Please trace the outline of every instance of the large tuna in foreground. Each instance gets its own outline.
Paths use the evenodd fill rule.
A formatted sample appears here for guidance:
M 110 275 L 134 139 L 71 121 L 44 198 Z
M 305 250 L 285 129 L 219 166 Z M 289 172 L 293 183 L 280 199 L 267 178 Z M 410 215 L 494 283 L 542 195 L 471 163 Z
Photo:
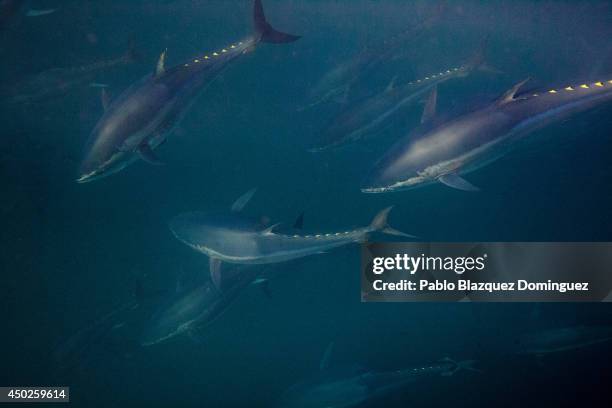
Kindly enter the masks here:
M 238 264 L 269 264 L 287 261 L 326 252 L 332 249 L 352 244 L 366 241 L 371 234 L 378 232 L 407 237 L 411 236 L 390 228 L 387 223 L 387 217 L 392 207 L 388 207 L 380 212 L 374 219 L 370 225 L 349 231 L 306 235 L 276 231 L 275 226 L 260 229 L 258 225 L 245 219 L 233 217 L 223 217 L 197 212 L 181 214 L 170 221 L 170 228 L 176 237 L 181 241 L 192 248 L 209 256 L 213 260 Z
M 277 31 L 269 25 L 265 18 L 260 0 L 254 0 L 254 35 L 244 40 L 229 45 L 225 48 L 196 58 L 186 63 L 167 69 L 165 67 L 165 52 L 161 55 L 154 74 L 146 77 L 132 86 L 107 107 L 105 113 L 94 129 L 87 144 L 84 158 L 81 165 L 77 182 L 84 183 L 118 172 L 140 157 L 154 164 L 159 163 L 152 150 L 165 141 L 168 135 L 200 92 L 226 67 L 241 56 L 255 48 L 260 42 L 277 43 L 286 43 L 296 41 L 299 37 Z
M 478 189 L 465 180 L 461 176 L 488 164 L 506 154 L 534 130 L 541 127 L 595 107 L 612 100 L 612 80 L 591 83 L 577 84 L 554 89 L 517 94 L 524 81 L 516 85 L 495 102 L 485 108 L 468 113 L 453 120 L 437 123 L 434 119 L 416 134 L 411 134 L 398 141 L 376 165 L 362 188 L 362 192 L 377 193 L 397 191 L 439 182 L 454 188 L 471 191 Z
M 345 408 L 366 406 L 384 406 L 384 400 L 391 394 L 405 388 L 410 387 L 413 383 L 430 378 L 451 376 L 459 371 L 466 370 L 482 372 L 474 367 L 475 361 L 471 360 L 457 362 L 448 358 L 425 365 L 414 366 L 391 371 L 339 370 L 330 370 L 327 366 L 329 358 L 328 351 L 320 365 L 321 370 L 314 378 L 294 385 L 283 394 L 275 406 L 285 408 L 313 408 L 324 407 Z

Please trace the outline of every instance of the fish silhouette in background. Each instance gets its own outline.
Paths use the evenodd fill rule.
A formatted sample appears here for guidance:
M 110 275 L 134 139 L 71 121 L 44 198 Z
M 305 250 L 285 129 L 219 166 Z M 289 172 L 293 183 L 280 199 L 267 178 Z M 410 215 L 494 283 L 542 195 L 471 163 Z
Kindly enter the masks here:
M 20 17 L 37 17 L 47 15 L 55 12 L 58 9 L 38 9 L 30 8 L 28 0 L 0 0 L 0 32 L 11 25 Z
M 376 404 L 382 399 L 418 381 L 426 378 L 443 377 L 451 376 L 462 370 L 483 372 L 475 367 L 475 360 L 457 361 L 447 358 L 429 364 L 414 366 L 392 371 L 370 371 L 357 367 L 351 367 L 347 369 L 341 369 L 331 367 L 329 362 L 333 343 L 330 343 L 320 363 L 320 371 L 311 379 L 298 383 L 291 387 L 280 397 L 275 406 L 281 408 L 309 408 L 324 407 L 347 408 L 359 406 L 366 404 Z
M 417 40 L 439 21 L 445 7 L 441 4 L 432 15 L 421 22 L 393 36 L 386 38 L 380 42 L 366 47 L 352 58 L 341 62 L 325 73 L 312 87 L 308 98 L 309 102 L 298 110 L 305 110 L 330 101 L 345 102 L 349 100 L 349 96 L 353 88 L 362 81 L 370 74 L 395 57 L 399 49 L 405 48 L 407 42 Z
M 49 69 L 17 82 L 13 85 L 5 85 L 0 101 L 5 104 L 16 105 L 26 105 L 42 103 L 56 99 L 82 88 L 89 87 L 107 89 L 107 84 L 95 82 L 101 74 L 110 70 L 138 62 L 140 58 L 133 41 L 130 41 L 128 49 L 124 54 L 112 59 L 98 61 L 89 64 L 71 67 Z M 106 98 L 106 91 L 103 91 L 103 99 Z
M 485 63 L 484 52 L 487 43 L 486 39 L 476 53 L 463 65 L 453 67 L 401 85 L 396 84 L 396 77 L 391 81 L 385 90 L 350 106 L 333 119 L 329 125 L 324 129 L 321 136 L 310 151 L 317 152 L 339 147 L 364 139 L 375 136 L 385 130 L 394 119 L 405 111 L 405 109 L 428 93 L 436 90 L 438 85 L 456 78 L 465 78 L 476 70 L 494 72 L 495 70 Z

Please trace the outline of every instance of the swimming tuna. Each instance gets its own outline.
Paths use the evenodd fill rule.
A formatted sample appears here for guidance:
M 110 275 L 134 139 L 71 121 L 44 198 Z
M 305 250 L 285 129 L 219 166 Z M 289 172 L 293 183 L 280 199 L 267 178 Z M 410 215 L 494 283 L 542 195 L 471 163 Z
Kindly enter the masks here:
M 56 9 L 33 9 L 26 6 L 28 2 L 25 0 L 0 0 L 0 30 L 2 30 L 11 24 L 13 20 L 17 18 L 20 15 L 24 15 L 27 17 L 36 17 L 50 14 L 56 11 Z
M 422 35 L 439 19 L 442 9 L 438 9 L 434 15 L 413 27 L 409 28 L 394 36 L 385 38 L 382 42 L 368 46 L 351 59 L 341 62 L 322 76 L 312 88 L 309 94 L 309 104 L 300 110 L 307 109 L 329 101 L 346 101 L 348 94 L 355 85 L 398 53 L 398 49 L 406 46 L 406 42 L 416 40 Z
M 258 224 L 243 218 L 212 216 L 204 213 L 194 212 L 180 215 L 171 220 L 170 227 L 177 239 L 194 249 L 207 255 L 213 260 L 239 264 L 268 264 L 287 261 L 326 252 L 332 249 L 352 244 L 366 241 L 372 233 L 379 232 L 394 235 L 412 237 L 387 226 L 387 217 L 392 207 L 388 207 L 379 213 L 374 219 L 370 225 L 350 231 L 322 234 L 305 235 L 276 232 L 277 226 L 261 229 Z
M 604 326 L 575 326 L 563 328 L 541 331 L 524 335 L 518 338 L 516 342 L 519 354 L 526 354 L 540 356 L 549 354 L 576 350 L 612 341 L 612 327 Z
M 216 287 L 212 281 L 207 281 L 203 284 L 187 292 L 178 294 L 152 316 L 141 337 L 141 344 L 146 347 L 163 342 L 182 334 L 191 334 L 196 335 L 217 319 L 238 297 L 242 292 L 255 282 L 257 275 L 255 270 L 237 272 L 229 280 L 225 272 L 223 291 Z
M 269 25 L 265 18 L 261 0 L 254 0 L 254 17 L 255 34 L 246 39 L 232 44 L 220 50 L 200 56 L 186 63 L 167 69 L 165 65 L 165 52 L 161 54 L 154 74 L 150 75 L 133 85 L 114 101 L 108 107 L 92 133 L 86 147 L 77 182 L 84 183 L 118 172 L 139 158 L 154 164 L 160 163 L 153 153 L 154 149 L 166 140 L 168 135 L 200 92 L 228 65 L 254 48 L 261 42 L 274 43 L 286 43 L 296 41 L 299 37 L 277 31 Z
M 516 85 L 492 104 L 449 121 L 438 123 L 432 121 L 417 133 L 408 135 L 396 143 L 376 165 L 362 189 L 363 193 L 379 193 L 397 191 L 439 182 L 451 187 L 468 191 L 478 190 L 475 186 L 463 179 L 462 175 L 484 166 L 505 155 L 534 130 L 595 107 L 612 100 L 612 79 L 604 81 L 571 85 L 547 90 L 517 93 L 526 80 Z
M 476 371 L 480 370 L 473 368 L 474 361 L 457 362 L 448 359 L 422 366 L 417 366 L 394 371 L 376 372 L 354 372 L 341 375 L 330 373 L 324 373 L 314 380 L 297 384 L 289 389 L 280 399 L 277 406 L 284 408 L 316 408 L 323 407 L 346 408 L 358 406 L 368 403 L 379 405 L 375 402 L 387 396 L 391 393 L 399 390 L 409 384 L 424 378 L 439 376 L 451 376 L 461 369 Z
M 451 79 L 466 77 L 476 69 L 487 69 L 483 56 L 484 46 L 464 65 L 451 68 L 399 86 L 395 86 L 395 78 L 384 91 L 366 99 L 350 107 L 339 115 L 324 129 L 321 137 L 310 151 L 321 151 L 340 146 L 373 136 L 384 130 L 394 118 L 413 102 L 435 89 L 437 85 L 441 84 Z
M 177 293 L 166 305 L 153 315 L 141 338 L 141 344 L 147 346 L 162 342 L 184 333 L 196 334 L 205 328 L 219 317 L 238 297 L 245 290 L 251 285 L 260 285 L 267 295 L 267 280 L 260 277 L 262 270 L 250 268 L 229 269 L 227 265 L 223 266 L 217 259 L 210 263 L 212 279 L 190 291 Z M 231 207 L 232 215 L 224 215 L 224 219 L 232 219 L 239 223 L 248 219 L 238 214 L 246 205 L 255 193 L 254 188 L 237 199 Z M 223 268 L 223 280 L 221 280 L 222 268 Z
M 106 88 L 105 84 L 94 82 L 100 74 L 112 69 L 137 62 L 139 57 L 131 42 L 129 48 L 123 55 L 111 59 L 94 62 L 90 64 L 72 67 L 60 68 L 53 68 L 42 72 L 11 85 L 5 86 L 0 100 L 10 104 L 33 104 L 55 99 L 79 88 L 88 86 L 96 88 Z
M 132 343 L 128 325 L 139 306 L 139 301 L 133 300 L 124 304 L 97 320 L 93 320 L 84 328 L 69 336 L 58 343 L 51 354 L 56 375 L 63 376 L 77 371 L 81 373 L 91 369 L 93 365 L 99 361 L 120 356 L 131 351 Z

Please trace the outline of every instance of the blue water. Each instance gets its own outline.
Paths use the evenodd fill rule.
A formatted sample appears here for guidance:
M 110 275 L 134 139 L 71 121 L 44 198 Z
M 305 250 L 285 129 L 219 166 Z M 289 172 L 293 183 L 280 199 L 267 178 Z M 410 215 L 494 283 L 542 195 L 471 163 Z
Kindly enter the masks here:
M 611 241 L 612 108 L 609 104 L 538 131 L 533 143 L 468 177 L 484 191 L 474 195 L 437 186 L 386 195 L 364 195 L 358 190 L 367 171 L 392 142 L 417 125 L 422 109 L 418 103 L 380 137 L 333 152 L 313 154 L 305 149 L 340 108 L 334 102 L 298 113 L 315 81 L 334 66 L 414 24 L 436 7 L 435 2 L 371 1 L 264 1 L 269 20 L 278 28 L 304 36 L 296 43 L 279 46 L 265 44 L 233 65 L 204 92 L 158 154 L 168 164 L 154 167 L 141 161 L 106 179 L 83 185 L 74 183 L 85 140 L 102 114 L 99 91 L 85 83 L 40 102 L 16 104 L 1 99 L 0 175 L 1 179 L 0 308 L 3 312 L 0 385 L 70 385 L 73 406 L 161 406 L 268 407 L 291 385 L 316 373 L 327 343 L 336 342 L 332 365 L 361 365 L 372 370 L 391 370 L 446 358 L 479 360 L 486 371 L 424 380 L 367 406 L 570 406 L 606 394 L 611 348 L 609 343 L 551 357 L 541 363 L 509 354 L 513 338 L 524 331 L 582 324 L 611 324 L 611 308 L 600 304 L 360 304 L 359 247 L 354 246 L 271 268 L 270 300 L 255 287 L 247 289 L 220 319 L 195 336 L 184 335 L 154 347 L 140 347 L 138 338 L 153 312 L 179 287 L 193 287 L 208 279 L 208 259 L 178 242 L 168 230 L 168 219 L 186 210 L 223 211 L 252 186 L 259 190 L 244 212 L 289 224 L 304 211 L 306 232 L 328 232 L 366 225 L 380 208 L 395 205 L 390 221 L 394 227 L 433 241 Z M 360 83 L 362 93 L 380 91 L 394 75 L 406 82 L 463 63 L 489 34 L 487 58 L 502 74 L 479 73 L 441 85 L 438 110 L 448 112 L 490 100 L 528 76 L 535 86 L 560 86 L 582 80 L 612 80 L 612 3 L 605 1 L 555 2 L 452 2 L 448 4 L 440 20 L 419 40 L 406 42 L 397 55 Z M 52 68 L 80 66 L 121 56 L 132 38 L 140 55 L 139 62 L 102 71 L 94 77 L 114 96 L 154 69 L 158 54 L 167 47 L 170 66 L 251 34 L 250 0 L 187 1 L 39 1 L 36 8 L 60 8 L 54 14 L 34 18 L 16 17 L 0 31 L 0 77 L 4 90 Z M 110 319 L 121 328 L 109 331 L 104 316 L 125 306 Z M 132 309 L 136 292 L 145 299 Z M 90 326 L 94 334 L 74 337 Z M 57 359 L 58 349 L 74 353 Z

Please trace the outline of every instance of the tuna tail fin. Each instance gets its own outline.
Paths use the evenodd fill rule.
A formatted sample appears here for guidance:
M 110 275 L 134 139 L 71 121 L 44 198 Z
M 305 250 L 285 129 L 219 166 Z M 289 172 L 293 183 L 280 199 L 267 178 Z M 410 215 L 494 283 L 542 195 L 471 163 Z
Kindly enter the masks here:
M 485 61 L 485 53 L 488 46 L 490 36 L 489 38 L 488 34 L 485 38 L 483 38 L 478 48 L 472 55 L 468 61 L 466 65 L 472 69 L 475 69 L 481 66 Z
M 261 0 L 254 0 L 254 8 L 253 15 L 255 31 L 259 41 L 270 43 L 289 43 L 298 40 L 301 36 L 297 36 L 275 30 L 266 20 Z
M 463 370 L 476 372 L 483 373 L 483 370 L 476 368 L 475 365 L 477 361 L 475 360 L 466 360 L 458 362 L 449 358 L 446 358 L 441 361 L 446 362 L 453 364 L 452 368 L 442 374 L 444 376 L 451 376 L 459 371 Z
M 388 216 L 393 207 L 393 205 L 384 209 L 377 214 L 374 218 L 369 227 L 370 231 L 374 232 L 379 231 L 386 234 L 391 235 L 410 238 L 416 238 L 415 236 L 407 234 L 393 228 L 388 225 Z
M 266 297 L 268 299 L 272 299 L 272 294 L 270 290 L 269 284 L 269 280 L 264 278 L 260 278 L 255 280 L 252 284 L 253 285 L 260 287 L 263 293 Z
M 477 362 L 476 360 L 465 360 L 457 363 L 458 369 L 459 370 L 463 370 L 475 372 L 480 373 L 485 372 L 481 369 L 474 367 Z
M 495 67 L 491 66 L 486 59 L 486 51 L 489 45 L 490 36 L 488 34 L 481 42 L 479 47 L 476 51 L 467 62 L 467 66 L 471 70 L 478 70 L 482 72 L 494 74 L 502 74 L 503 72 Z

